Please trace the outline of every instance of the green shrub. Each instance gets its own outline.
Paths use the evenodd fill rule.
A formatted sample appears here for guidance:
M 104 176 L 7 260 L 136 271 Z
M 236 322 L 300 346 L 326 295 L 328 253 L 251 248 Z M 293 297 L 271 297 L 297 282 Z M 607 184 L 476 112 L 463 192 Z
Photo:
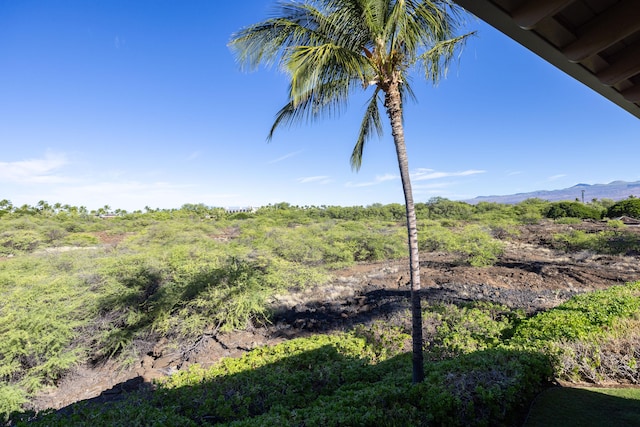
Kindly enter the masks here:
M 560 217 L 555 220 L 555 223 L 559 224 L 572 225 L 580 224 L 582 223 L 582 219 L 573 217 Z
M 94 296 L 78 278 L 69 275 L 68 268 L 75 269 L 81 262 L 67 255 L 37 256 L 18 257 L 0 262 L 0 294 L 4 295 L 0 303 L 0 385 L 3 395 L 10 394 L 13 398 L 6 397 L 7 402 L 16 402 L 19 396 L 26 397 L 43 386 L 54 384 L 62 374 L 81 360 L 85 354 L 85 347 L 76 344 L 80 329 L 91 321 Z
M 26 252 L 31 252 L 37 249 L 42 244 L 43 240 L 42 236 L 38 232 L 31 230 L 26 230 L 18 229 L 13 231 L 6 231 L 0 234 L 0 254 L 14 254 L 14 255 Z
M 623 230 L 613 230 L 590 233 L 580 230 L 573 230 L 568 233 L 561 233 L 554 235 L 554 246 L 567 252 L 573 252 L 585 250 L 592 251 L 596 253 L 613 254 L 623 254 L 640 250 L 640 243 L 637 234 Z
M 523 314 L 495 304 L 478 302 L 459 306 L 452 304 L 435 305 L 427 308 L 424 315 L 425 321 L 434 325 L 435 331 L 430 342 L 430 350 L 438 357 L 456 355 L 495 348 L 502 344 L 504 337 L 509 335 L 519 321 L 523 318 Z
M 342 268 L 361 261 L 376 261 L 406 256 L 406 236 L 399 226 L 375 223 L 369 224 L 353 221 L 342 221 L 328 220 L 306 225 L 290 224 L 285 227 L 278 227 L 271 221 L 267 223 L 264 219 L 256 224 L 249 224 L 242 229 L 242 239 L 250 243 L 254 248 L 271 252 L 283 260 L 314 266 L 324 265 L 330 268 Z
M 133 393 L 127 400 L 100 407 L 78 404 L 67 410 L 65 414 L 46 414 L 29 425 L 86 425 L 89 421 L 92 426 L 116 425 L 124 422 L 128 425 L 144 425 L 130 408 L 137 407 L 139 414 L 148 414 L 152 420 L 170 420 L 159 424 L 194 425 L 264 426 L 415 425 L 511 425 L 523 407 L 544 385 L 550 375 L 549 364 L 544 356 L 527 352 L 500 350 L 482 351 L 439 362 L 426 364 L 427 377 L 423 383 L 412 386 L 410 376 L 411 356 L 406 353 L 371 364 L 371 358 L 376 352 L 365 340 L 349 333 L 296 339 L 271 347 L 258 348 L 238 359 L 224 359 L 209 369 L 193 366 L 164 380 L 153 393 Z
M 19 411 L 23 404 L 27 402 L 27 395 L 23 389 L 15 385 L 12 385 L 0 383 L 0 421 L 7 421 L 9 414 Z M 2 371 L 0 371 L 0 378 L 3 377 Z
M 498 240 L 493 238 L 489 230 L 478 225 L 470 225 L 459 231 L 441 227 L 427 226 L 422 228 L 419 233 L 419 246 L 421 250 L 432 251 L 439 251 L 460 254 L 465 262 L 473 266 L 480 267 L 492 265 L 503 251 L 503 243 Z
M 594 219 L 598 220 L 602 218 L 602 211 L 595 207 L 577 202 L 560 201 L 552 203 L 548 206 L 545 212 L 545 217 L 553 219 L 565 218 Z
M 548 208 L 549 202 L 536 198 L 530 198 L 518 203 L 514 208 L 516 212 L 519 222 L 523 224 L 537 224 L 545 215 L 545 213 Z
M 411 335 L 401 327 L 397 326 L 381 321 L 377 321 L 367 326 L 363 325 L 357 325 L 353 332 L 355 337 L 362 338 L 366 341 L 366 344 L 374 355 L 370 360 L 376 363 L 409 351 L 411 347 Z
M 474 207 L 465 202 L 457 201 L 453 201 L 440 197 L 434 197 L 427 202 L 425 207 L 429 219 L 469 220 L 473 215 Z
M 553 357 L 555 375 L 559 378 L 572 381 L 598 382 L 607 380 L 614 381 L 635 381 L 640 380 L 635 363 L 640 354 L 637 350 L 640 340 L 638 317 L 640 310 L 640 282 L 629 284 L 576 296 L 553 310 L 539 314 L 520 323 L 508 345 L 514 348 L 527 348 L 542 351 Z
M 512 338 L 512 343 L 530 343 L 536 345 L 551 341 L 586 339 L 605 332 L 610 329 L 618 319 L 630 318 L 637 315 L 640 310 L 640 282 L 623 286 L 615 286 L 606 290 L 597 291 L 575 296 L 555 309 L 537 315 L 522 322 Z
M 99 239 L 95 235 L 88 233 L 74 233 L 68 235 L 64 237 L 62 241 L 62 245 L 71 246 L 85 247 L 92 246 L 96 245 L 100 243 Z
M 627 216 L 640 219 L 640 198 L 631 198 L 617 202 L 608 208 L 606 215 L 610 218 L 614 218 L 622 216 Z
M 618 229 L 620 228 L 624 228 L 625 226 L 624 222 L 620 220 L 608 220 L 607 223 L 608 226 L 612 228 L 616 228 Z

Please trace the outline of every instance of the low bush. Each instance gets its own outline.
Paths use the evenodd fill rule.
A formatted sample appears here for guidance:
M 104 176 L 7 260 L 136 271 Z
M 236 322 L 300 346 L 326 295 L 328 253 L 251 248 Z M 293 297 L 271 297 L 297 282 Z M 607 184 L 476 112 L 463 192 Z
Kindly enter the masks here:
M 32 252 L 42 245 L 44 238 L 37 231 L 16 229 L 18 230 L 6 231 L 0 234 L 0 255 L 16 255 L 24 253 Z
M 580 230 L 573 230 L 568 233 L 561 233 L 554 235 L 554 239 L 553 243 L 555 247 L 566 252 L 576 252 L 586 250 L 603 254 L 623 254 L 640 251 L 640 241 L 637 234 L 621 229 L 615 229 L 594 233 L 590 233 Z
M 578 295 L 554 309 L 535 316 L 522 322 L 511 341 L 513 342 L 526 343 L 542 343 L 552 341 L 568 341 L 586 338 L 607 332 L 620 319 L 632 318 L 640 312 L 640 282 L 621 286 L 616 286 L 609 289 Z
M 405 351 L 409 338 L 402 329 L 385 324 L 375 324 L 370 328 L 360 327 L 351 333 L 295 339 L 276 346 L 255 349 L 239 359 L 224 359 L 209 369 L 193 366 L 164 380 L 155 392 L 134 392 L 124 401 L 98 408 L 85 404 L 76 404 L 59 414 L 42 414 L 29 425 L 65 426 L 82 425 L 149 425 L 150 420 L 161 425 L 231 425 L 235 426 L 338 425 L 515 425 L 521 421 L 520 414 L 535 395 L 552 377 L 595 382 L 626 377 L 629 382 L 637 380 L 638 339 L 640 282 L 577 296 L 556 308 L 526 319 L 519 313 L 491 304 L 463 306 L 441 305 L 426 308 L 425 322 L 434 324 L 434 343 L 425 362 L 426 379 L 423 383 L 411 385 L 411 354 Z M 29 415 L 14 415 L 14 425 L 22 425 Z
M 0 303 L 0 386 L 4 408 L 16 409 L 19 402 L 44 385 L 53 385 L 63 372 L 83 359 L 85 348 L 73 345 L 78 336 L 78 331 L 90 321 L 93 295 L 77 278 L 68 276 L 66 268 L 73 263 L 67 255 L 58 262 L 52 262 L 51 258 L 44 256 L 23 258 L 18 257 L 0 262 L 0 294 L 4 295 Z
M 92 234 L 79 232 L 80 233 L 76 233 L 67 235 L 62 239 L 61 244 L 65 246 L 85 247 L 98 245 L 100 242 L 99 238 Z
M 422 226 L 419 233 L 419 246 L 420 250 L 432 251 L 439 251 L 459 254 L 461 257 L 461 261 L 473 266 L 480 267 L 489 266 L 494 264 L 498 257 L 503 251 L 503 243 L 492 237 L 490 229 L 476 225 L 470 225 L 460 229 L 451 229 L 434 225 L 433 222 Z
M 603 212 L 598 208 L 578 202 L 561 201 L 552 203 L 547 207 L 544 213 L 547 218 L 555 219 L 564 218 L 593 219 L 597 220 L 601 219 Z
M 424 319 L 426 323 L 433 325 L 434 331 L 428 336 L 430 353 L 436 358 L 451 357 L 483 350 L 493 349 L 502 344 L 505 337 L 510 335 L 517 324 L 525 316 L 521 312 L 512 310 L 500 305 L 480 302 L 460 305 L 444 304 L 429 306 L 425 309 Z
M 245 225 L 242 230 L 242 240 L 249 241 L 254 248 L 271 253 L 287 261 L 313 266 L 322 265 L 329 268 L 341 268 L 363 261 L 379 261 L 385 259 L 393 259 L 406 256 L 406 231 L 394 224 L 380 223 L 366 224 L 354 221 L 344 221 L 326 220 L 301 226 L 292 222 L 285 227 L 274 226 L 273 222 L 261 218 L 259 222 Z
M 82 425 L 89 422 L 95 427 L 119 424 L 126 420 L 127 425 L 149 425 L 149 420 L 141 420 L 137 413 L 148 414 L 150 420 L 167 420 L 170 425 L 289 426 L 387 425 L 509 425 L 525 404 L 547 381 L 550 373 L 549 365 L 544 356 L 531 353 L 505 350 L 482 351 L 439 362 L 426 363 L 426 381 L 415 386 L 411 384 L 410 372 L 411 358 L 407 353 L 371 364 L 375 352 L 364 339 L 348 334 L 296 339 L 270 348 L 259 348 L 238 359 L 226 359 L 209 369 L 194 367 L 168 378 L 152 393 L 130 395 L 127 401 L 99 408 L 89 405 L 78 404 L 61 414 L 48 414 L 31 421 L 30 425 L 65 426 Z M 137 405 L 138 412 L 131 411 Z
M 608 218 L 614 218 L 622 216 L 627 216 L 640 219 L 640 198 L 630 198 L 625 200 L 619 201 L 609 207 L 606 214 Z
M 607 221 L 607 225 L 612 228 L 620 229 L 625 227 L 624 221 L 618 220 L 612 219 L 614 220 L 609 220 Z
M 640 379 L 637 368 L 637 361 L 640 356 L 637 345 L 640 340 L 640 282 L 625 285 L 576 296 L 570 300 L 556 308 L 522 321 L 507 344 L 512 348 L 534 349 L 544 352 L 553 358 L 556 377 L 571 381 L 600 382 L 615 381 L 637 383 Z
M 640 385 L 640 370 L 638 366 L 640 359 L 640 326 L 636 321 L 634 327 L 623 336 L 617 336 L 597 337 L 591 340 L 580 340 L 564 343 L 561 353 L 557 357 L 557 377 L 568 381 L 585 382 L 596 384 L 610 384 L 614 383 Z

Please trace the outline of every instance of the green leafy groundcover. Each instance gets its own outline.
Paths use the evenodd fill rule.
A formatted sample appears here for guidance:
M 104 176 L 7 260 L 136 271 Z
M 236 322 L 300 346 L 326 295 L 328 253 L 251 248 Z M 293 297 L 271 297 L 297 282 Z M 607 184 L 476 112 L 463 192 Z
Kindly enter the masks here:
M 552 378 L 566 375 L 567 358 L 576 358 L 575 345 L 597 344 L 605 340 L 625 340 L 638 329 L 637 314 L 640 309 L 640 286 L 639 282 L 578 296 L 550 311 L 525 319 L 496 306 L 477 304 L 473 307 L 435 306 L 426 308 L 436 328 L 425 366 L 426 378 L 422 384 L 411 385 L 410 353 L 403 353 L 401 329 L 371 325 L 371 331 L 363 326 L 353 332 L 296 339 L 271 347 L 258 348 L 238 359 L 225 359 L 209 369 L 194 366 L 169 378 L 152 391 L 130 393 L 123 400 L 105 405 L 75 404 L 58 413 L 51 411 L 37 416 L 27 413 L 13 415 L 9 425 L 72 426 L 162 426 L 231 425 L 235 426 L 440 425 L 517 425 L 532 399 Z M 575 363 L 593 365 L 592 361 L 581 356 Z M 6 388 L 0 397 L 10 398 L 16 394 Z M 576 375 L 587 370 L 578 366 Z
M 401 354 L 382 360 L 365 338 L 350 333 L 292 340 L 277 346 L 257 349 L 238 359 L 226 359 L 206 370 L 195 366 L 171 377 L 154 391 L 130 394 L 125 401 L 100 407 L 79 403 L 61 413 L 50 413 L 31 421 L 28 425 L 65 426 L 82 425 L 103 426 L 125 425 L 132 426 L 177 426 L 220 425 L 238 426 L 439 425 L 510 425 L 513 417 L 543 386 L 551 374 L 550 365 L 544 355 L 528 352 L 496 349 L 476 352 L 453 359 L 427 363 L 425 382 L 415 386 L 411 384 L 410 354 Z M 15 425 L 27 425 L 24 418 Z
M 168 378 L 153 391 L 130 393 L 124 400 L 100 406 L 86 403 L 75 404 L 58 413 L 28 414 L 14 414 L 10 425 L 71 426 L 193 426 L 202 425 L 271 426 L 490 425 L 518 425 L 535 395 L 548 384 L 549 379 L 566 376 L 567 357 L 576 358 L 575 345 L 628 339 L 638 329 L 637 314 L 640 309 L 640 282 L 577 296 L 554 309 L 526 319 L 499 313 L 496 306 L 477 305 L 469 308 L 451 306 L 426 308 L 437 325 L 433 350 L 428 351 L 425 382 L 411 385 L 411 354 L 403 352 L 401 329 L 371 325 L 371 331 L 361 326 L 352 332 L 295 339 L 276 346 L 259 348 L 238 359 L 224 359 L 209 369 L 193 366 Z M 581 356 L 575 363 L 593 363 Z M 496 326 L 488 323 L 488 315 L 496 320 Z

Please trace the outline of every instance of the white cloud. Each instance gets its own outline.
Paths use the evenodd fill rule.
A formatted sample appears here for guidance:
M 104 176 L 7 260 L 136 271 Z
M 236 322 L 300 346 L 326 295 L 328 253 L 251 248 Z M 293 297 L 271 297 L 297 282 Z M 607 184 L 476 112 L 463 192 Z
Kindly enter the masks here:
M 566 174 L 559 174 L 552 176 L 548 178 L 548 181 L 554 181 L 563 178 L 567 176 Z
M 424 183 L 413 185 L 413 190 L 414 196 L 419 198 L 428 197 L 440 196 L 450 198 L 449 191 L 450 193 L 450 188 L 455 186 L 455 183 L 451 182 L 433 182 L 431 183 Z
M 484 173 L 487 171 L 481 170 L 469 170 L 457 172 L 440 172 L 424 168 L 419 168 L 411 173 L 411 179 L 413 183 L 422 181 L 453 177 L 461 177 Z M 349 182 L 345 185 L 352 188 L 357 187 L 365 187 L 377 185 L 385 182 L 399 179 L 399 175 L 389 174 L 378 176 L 372 181 L 356 183 L 352 182 Z M 442 188 L 452 184 L 433 184 L 429 186 L 413 184 L 413 188 L 426 190 L 426 189 Z
M 358 183 L 348 182 L 345 185 L 348 187 L 354 188 L 361 187 L 365 187 L 377 185 L 388 181 L 395 180 L 399 178 L 397 175 L 389 174 L 384 175 L 376 176 L 373 181 L 363 182 Z
M 452 186 L 452 183 L 439 183 L 421 184 L 413 185 L 412 188 L 416 190 L 431 190 L 447 188 Z
M 296 156 L 304 151 L 300 150 L 298 151 L 289 153 L 285 155 L 275 159 L 267 162 L 267 164 L 272 164 L 277 163 L 292 157 Z
M 327 183 L 333 182 L 332 181 L 329 176 L 311 176 L 309 177 L 302 177 L 297 179 L 296 181 L 303 184 L 310 183 L 329 184 Z
M 120 47 L 124 46 L 126 42 L 126 40 L 117 35 L 116 35 L 114 39 L 114 45 L 116 49 L 120 49 Z
M 414 171 L 411 176 L 412 181 L 419 181 L 437 179 L 449 177 L 455 177 L 468 176 L 472 175 L 485 173 L 487 171 L 481 170 L 470 170 L 455 172 L 438 172 L 431 169 L 419 168 Z
M 92 210 L 105 205 L 130 211 L 142 209 L 146 206 L 154 208 L 177 208 L 187 203 L 202 203 L 212 206 L 228 206 L 238 204 L 240 195 L 232 193 L 208 193 L 193 185 L 180 185 L 162 181 L 152 182 L 144 182 L 133 180 L 112 181 L 96 182 L 83 185 L 62 185 L 40 193 L 32 192 L 23 203 L 31 204 L 36 203 L 32 200 L 46 200 L 52 203 L 57 202 L 79 206 L 85 206 Z
M 69 178 L 54 173 L 69 163 L 65 155 L 48 152 L 43 158 L 37 159 L 31 159 L 13 162 L 0 162 L 0 182 L 9 182 L 23 184 L 50 184 L 70 182 Z
M 191 153 L 187 158 L 188 161 L 194 160 L 200 157 L 201 157 L 202 153 L 201 151 L 195 151 Z
M 203 203 L 214 206 L 242 205 L 246 196 L 231 191 L 227 193 L 211 193 L 208 186 L 204 186 L 199 182 L 188 184 L 169 182 L 164 178 L 152 178 L 148 173 L 142 178 L 132 178 L 126 170 L 103 170 L 97 167 L 80 172 L 72 170 L 75 165 L 64 154 L 48 152 L 41 157 L 17 161 L 0 161 L 0 186 L 3 190 L 3 197 L 11 200 L 14 205 L 33 204 L 42 199 L 50 203 L 58 203 L 82 206 L 93 209 L 106 205 L 131 211 L 141 209 L 145 206 L 165 208 L 176 208 L 186 203 Z

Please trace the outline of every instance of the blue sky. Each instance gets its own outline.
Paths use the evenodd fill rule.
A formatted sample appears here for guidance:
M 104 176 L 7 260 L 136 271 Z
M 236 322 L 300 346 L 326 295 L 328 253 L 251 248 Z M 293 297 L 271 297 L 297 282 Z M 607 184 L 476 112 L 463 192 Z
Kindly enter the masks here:
M 269 144 L 265 139 L 277 111 L 286 103 L 287 77 L 276 69 L 264 69 L 249 74 L 241 72 L 226 44 L 234 31 L 267 17 L 274 1 L 225 2 L 209 0 L 90 0 L 0 0 L 0 199 L 9 199 L 14 205 L 35 204 L 40 200 L 96 208 L 106 205 L 120 209 L 177 208 L 186 203 L 202 203 L 212 206 L 259 206 L 283 201 L 299 205 L 362 205 L 403 202 L 396 158 L 390 132 L 368 144 L 361 170 L 353 173 L 348 160 L 357 135 L 365 98 L 355 97 L 344 115 L 312 124 L 280 129 Z M 640 181 L 640 121 L 480 21 L 468 16 L 467 27 L 478 31 L 478 36 L 469 41 L 458 63 L 436 89 L 416 76 L 412 82 L 419 102 L 405 105 L 405 130 L 416 203 L 438 196 L 458 200 L 479 196 L 564 188 L 580 183 L 605 183 L 616 180 Z

